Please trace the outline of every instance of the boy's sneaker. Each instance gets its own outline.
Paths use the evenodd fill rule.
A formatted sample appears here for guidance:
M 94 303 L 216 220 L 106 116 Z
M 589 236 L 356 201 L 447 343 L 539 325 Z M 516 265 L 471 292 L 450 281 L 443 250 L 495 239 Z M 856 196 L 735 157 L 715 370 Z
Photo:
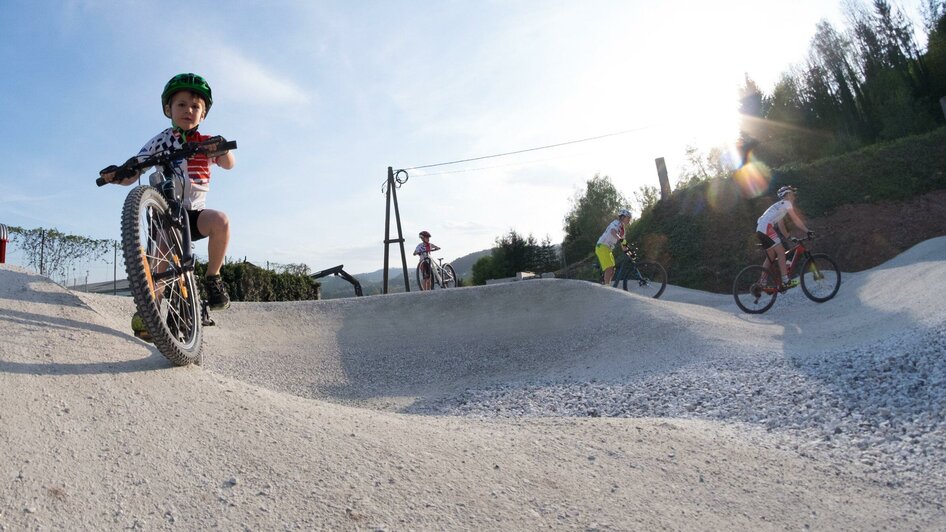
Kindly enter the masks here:
M 220 310 L 227 309 L 230 305 L 230 299 L 223 281 L 220 275 L 206 277 L 204 284 L 208 298 L 208 307 L 213 310 Z
M 131 322 L 132 329 L 135 336 L 140 339 L 147 342 L 152 342 L 151 336 L 143 320 L 137 312 L 133 316 Z
M 796 277 L 789 280 L 789 281 L 784 284 L 786 289 L 790 289 L 796 287 L 800 284 L 800 279 Z

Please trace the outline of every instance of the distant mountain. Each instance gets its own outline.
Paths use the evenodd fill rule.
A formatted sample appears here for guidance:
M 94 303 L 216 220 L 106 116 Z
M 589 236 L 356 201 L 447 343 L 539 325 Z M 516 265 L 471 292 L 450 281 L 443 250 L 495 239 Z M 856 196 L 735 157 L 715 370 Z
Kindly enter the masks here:
M 343 297 L 355 297 L 354 288 L 349 282 L 338 276 L 330 276 L 317 280 L 322 283 L 321 290 L 323 299 L 331 299 Z M 383 268 L 370 272 L 357 274 L 348 272 L 361 283 L 363 294 L 368 295 L 381 294 L 383 290 Z M 492 250 L 486 249 L 460 257 L 450 262 L 460 279 L 469 282 L 472 276 L 472 266 L 479 258 L 490 254 Z M 404 292 L 404 283 L 399 254 L 392 254 L 390 259 L 388 285 L 389 293 Z M 408 257 L 408 276 L 412 292 L 416 289 L 416 271 L 417 261 L 412 257 Z

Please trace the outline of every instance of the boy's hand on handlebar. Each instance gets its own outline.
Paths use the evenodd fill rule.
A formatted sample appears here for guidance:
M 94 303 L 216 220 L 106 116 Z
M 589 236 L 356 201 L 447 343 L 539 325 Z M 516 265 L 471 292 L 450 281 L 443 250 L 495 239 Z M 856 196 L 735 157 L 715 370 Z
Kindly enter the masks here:
M 128 167 L 129 163 L 138 162 L 134 157 L 121 166 L 111 165 L 105 168 L 100 171 L 100 177 L 97 181 L 100 185 L 100 186 L 104 184 L 124 181 L 133 178 L 137 178 L 140 174 L 140 170 Z
M 221 136 L 215 136 L 200 143 L 199 151 L 203 153 L 210 158 L 218 157 L 226 154 L 230 149 L 226 147 L 227 143 L 225 138 Z

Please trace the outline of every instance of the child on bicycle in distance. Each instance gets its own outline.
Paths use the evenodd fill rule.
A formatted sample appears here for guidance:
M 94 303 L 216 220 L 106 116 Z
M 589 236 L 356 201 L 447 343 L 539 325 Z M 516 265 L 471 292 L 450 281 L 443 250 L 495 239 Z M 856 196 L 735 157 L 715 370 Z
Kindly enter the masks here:
M 813 235 L 795 211 L 793 204 L 796 198 L 797 189 L 790 186 L 783 186 L 777 192 L 778 201 L 769 207 L 757 221 L 757 237 L 768 255 L 762 266 L 767 269 L 773 259 L 778 262 L 783 284 L 786 288 L 792 288 L 799 285 L 799 278 L 788 279 L 785 251 L 785 235 L 790 235 L 785 224 L 785 217 L 788 216 L 796 227 L 806 232 L 809 237 Z
M 595 252 L 604 273 L 604 278 L 603 282 L 604 286 L 609 286 L 614 275 L 615 261 L 612 250 L 615 244 L 620 241 L 623 247 L 626 247 L 625 234 L 625 225 L 631 222 L 631 213 L 626 209 L 622 209 L 611 223 L 607 227 L 598 240 L 595 248 Z
M 218 310 L 229 308 L 230 300 L 225 286 L 219 274 L 226 254 L 230 234 L 229 219 L 224 212 L 205 208 L 205 199 L 209 190 L 211 165 L 215 164 L 224 169 L 232 169 L 235 163 L 234 155 L 230 151 L 213 157 L 198 153 L 180 164 L 185 175 L 184 206 L 188 213 L 193 242 L 208 237 L 208 261 L 204 284 L 207 292 L 209 308 Z M 150 139 L 139 152 L 137 157 L 148 156 L 167 150 L 181 148 L 185 142 L 202 142 L 212 137 L 198 132 L 198 127 L 206 116 L 213 103 L 212 92 L 209 85 L 201 76 L 190 73 L 175 75 L 166 83 L 161 96 L 162 108 L 165 116 L 171 119 L 171 126 Z M 117 182 L 126 186 L 136 182 L 140 173 Z M 159 183 L 163 177 L 156 172 L 151 175 L 151 185 Z M 101 174 L 105 181 L 112 182 L 115 175 L 113 171 Z M 213 145 L 207 151 L 214 152 Z
M 419 233 L 419 237 L 423 241 L 417 245 L 412 255 L 418 256 L 423 276 L 422 283 L 423 285 L 422 290 L 430 290 L 432 286 L 431 270 L 429 262 L 424 262 L 424 259 L 429 257 L 430 253 L 442 249 L 429 241 L 431 234 L 425 230 Z

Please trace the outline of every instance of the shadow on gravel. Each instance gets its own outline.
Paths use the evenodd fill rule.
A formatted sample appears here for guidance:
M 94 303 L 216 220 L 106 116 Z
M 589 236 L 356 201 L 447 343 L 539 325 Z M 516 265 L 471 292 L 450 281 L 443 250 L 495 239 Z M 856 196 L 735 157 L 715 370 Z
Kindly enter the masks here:
M 2 338 L 2 327 L 20 328 L 64 335 L 71 333 L 84 333 L 88 332 L 115 337 L 129 343 L 138 341 L 129 335 L 108 327 L 85 321 L 54 315 L 63 313 L 63 308 L 73 308 L 80 312 L 95 313 L 82 300 L 44 277 L 32 274 L 0 270 L 0 339 L 6 349 L 13 349 L 11 338 Z M 149 347 L 150 356 L 141 359 L 113 362 L 70 363 L 54 362 L 17 362 L 0 359 L 0 372 L 19 374 L 48 375 L 74 375 L 118 373 L 150 371 L 172 367 L 155 347 Z M 48 314 L 4 308 L 3 300 L 25 303 L 38 310 L 50 309 Z M 42 354 L 42 343 L 35 345 L 24 345 L 19 348 L 22 353 Z M 68 353 L 56 352 L 56 358 L 69 357 Z M 37 343 L 42 339 L 37 334 Z

